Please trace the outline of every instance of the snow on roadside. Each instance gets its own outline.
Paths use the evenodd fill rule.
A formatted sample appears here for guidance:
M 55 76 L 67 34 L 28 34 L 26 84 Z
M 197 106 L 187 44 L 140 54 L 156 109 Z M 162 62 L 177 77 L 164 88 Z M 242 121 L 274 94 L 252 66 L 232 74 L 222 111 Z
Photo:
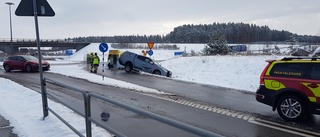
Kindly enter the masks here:
M 164 94 L 169 94 L 158 90 L 145 87 L 122 81 L 106 77 L 102 78 L 102 76 L 91 73 L 85 70 L 84 71 L 83 65 L 64 65 L 62 66 L 51 66 L 50 73 L 56 73 L 61 74 L 67 76 L 84 79 L 92 82 L 111 86 L 116 87 L 133 90 L 147 93 Z
M 13 131 L 15 133 L 20 137 L 43 137 L 47 136 L 54 137 L 52 136 L 61 137 L 75 137 L 76 134 L 51 113 L 43 121 L 43 118 L 41 94 L 29 89 L 10 80 L 6 79 L 0 78 L 0 87 L 3 87 L 0 91 L 1 98 L 0 103 L 0 114 L 6 119 L 10 119 L 10 126 L 14 126 Z M 84 118 L 74 113 L 73 111 L 58 103 L 48 100 L 48 104 L 50 104 L 50 107 L 67 121 L 79 131 L 85 136 L 85 122 Z M 92 130 L 93 136 L 98 137 L 111 137 L 111 135 L 104 129 L 92 124 Z
M 284 56 L 199 56 L 195 57 L 183 57 L 161 62 L 162 66 L 173 72 L 172 73 L 172 78 L 174 79 L 192 82 L 211 85 L 216 86 L 247 91 L 251 92 L 255 92 L 259 85 L 260 75 L 263 70 L 267 64 L 264 60 L 275 59 L 282 59 Z

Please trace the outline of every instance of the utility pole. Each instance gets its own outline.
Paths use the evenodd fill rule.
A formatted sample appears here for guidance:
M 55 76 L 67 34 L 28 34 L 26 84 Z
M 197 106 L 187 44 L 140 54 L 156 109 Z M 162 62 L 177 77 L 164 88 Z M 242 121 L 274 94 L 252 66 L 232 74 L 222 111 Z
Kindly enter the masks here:
M 11 38 L 10 40 L 11 44 L 11 48 L 13 44 L 12 37 L 12 25 L 11 12 L 11 5 L 14 5 L 14 3 L 10 2 L 6 2 L 5 4 L 9 5 L 9 9 L 10 23 L 10 32 Z

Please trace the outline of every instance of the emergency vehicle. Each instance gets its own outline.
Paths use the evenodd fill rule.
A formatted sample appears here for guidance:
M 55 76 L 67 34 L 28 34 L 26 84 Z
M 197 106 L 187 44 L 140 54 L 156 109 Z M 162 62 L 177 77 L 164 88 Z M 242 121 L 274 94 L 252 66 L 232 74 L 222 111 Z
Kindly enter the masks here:
M 256 100 L 267 105 L 272 106 L 273 111 L 277 110 L 278 114 L 284 119 L 288 121 L 301 121 L 306 115 L 311 114 L 320 114 L 320 58 L 301 57 L 297 58 L 293 57 L 285 58 L 279 60 L 266 60 L 268 64 L 263 71 L 260 76 L 260 84 L 259 88 L 256 93 Z

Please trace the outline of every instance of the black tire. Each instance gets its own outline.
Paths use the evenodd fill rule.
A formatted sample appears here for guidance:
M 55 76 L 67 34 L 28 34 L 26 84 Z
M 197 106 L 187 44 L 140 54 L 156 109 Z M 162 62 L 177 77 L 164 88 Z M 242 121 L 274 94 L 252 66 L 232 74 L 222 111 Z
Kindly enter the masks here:
M 172 72 L 170 71 L 168 71 L 166 76 L 169 77 L 173 76 L 172 75 Z
M 42 71 L 48 71 L 50 69 L 46 67 L 42 69 L 44 70 Z
M 155 70 L 154 69 L 153 74 L 157 75 L 161 75 L 161 72 L 159 70 Z
M 304 117 L 307 111 L 307 107 L 306 106 L 302 100 L 301 98 L 291 95 L 287 95 L 289 96 L 285 96 L 280 99 L 277 106 L 277 111 L 280 116 L 284 119 L 288 121 L 291 121 L 296 122 L 301 121 Z
M 5 66 L 4 64 L 4 68 L 6 72 L 10 72 L 11 71 L 10 66 L 6 64 Z
M 32 68 L 31 65 L 28 64 L 28 66 L 27 64 L 25 68 L 26 72 L 32 72 Z
M 128 74 L 129 73 L 132 71 L 133 67 L 131 63 L 126 63 L 125 66 L 125 70 Z

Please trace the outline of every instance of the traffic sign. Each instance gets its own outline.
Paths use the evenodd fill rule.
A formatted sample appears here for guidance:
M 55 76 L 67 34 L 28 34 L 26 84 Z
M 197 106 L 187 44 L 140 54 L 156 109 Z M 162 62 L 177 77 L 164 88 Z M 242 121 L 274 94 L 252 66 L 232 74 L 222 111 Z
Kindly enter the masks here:
M 73 54 L 73 51 L 69 49 L 70 50 L 66 50 L 66 55 L 67 55 L 69 56 Z
M 150 50 L 153 48 L 154 44 L 154 42 L 149 42 L 147 43 Z
M 107 43 L 101 43 L 99 46 L 99 50 L 102 52 L 106 52 L 108 50 L 108 46 Z
M 150 49 L 148 52 L 149 56 L 152 56 L 153 55 L 153 51 Z
M 47 1 L 48 0 L 21 0 L 21 1 L 18 6 L 15 12 L 16 15 L 19 16 L 34 16 L 34 8 L 33 1 L 36 1 L 36 6 L 37 16 L 55 16 L 55 13 Z
M 148 51 L 142 50 L 142 54 L 145 56 L 146 56 Z

